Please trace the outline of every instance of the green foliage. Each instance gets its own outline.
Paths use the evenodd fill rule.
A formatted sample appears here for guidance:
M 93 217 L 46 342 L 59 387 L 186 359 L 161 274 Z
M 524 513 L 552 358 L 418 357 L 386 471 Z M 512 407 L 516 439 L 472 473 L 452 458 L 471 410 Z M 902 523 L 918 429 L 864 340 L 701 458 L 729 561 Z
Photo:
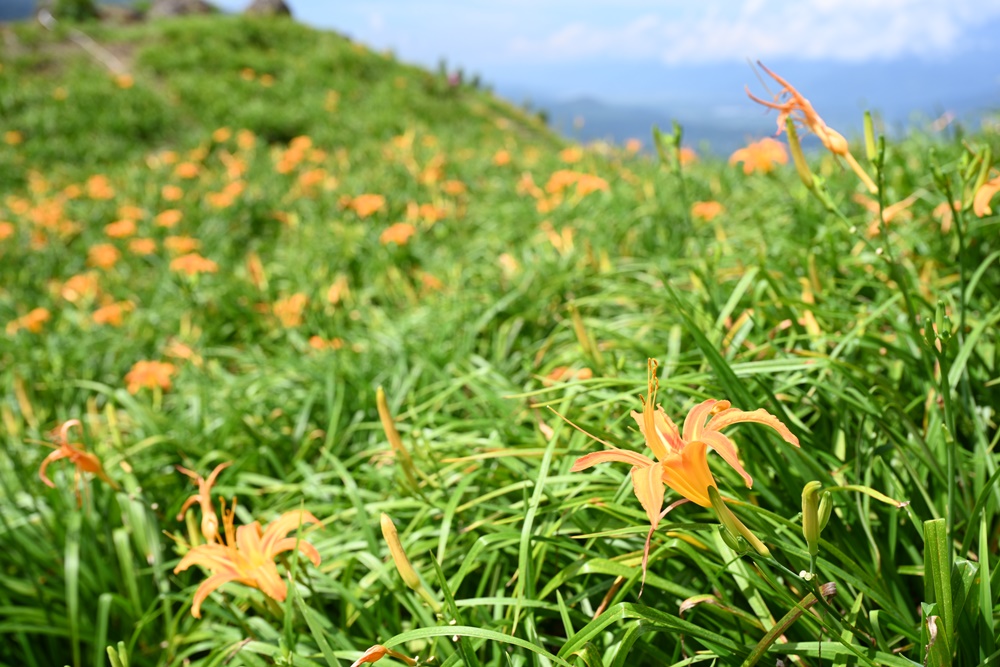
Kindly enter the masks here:
M 917 133 L 864 163 L 882 185 L 882 208 L 915 193 L 909 212 L 880 226 L 854 176 L 825 155 L 811 164 L 823 201 L 804 189 L 791 167 L 751 176 L 711 159 L 684 165 L 678 128 L 657 142 L 663 161 L 605 146 L 559 157 L 563 144 L 536 120 L 483 93 L 293 22 L 213 17 L 124 27 L 86 26 L 129 64 L 132 82 L 114 78 L 53 35 L 19 27 L 19 47 L 3 52 L 0 99 L 6 141 L 0 147 L 0 295 L 0 612 L 0 663 L 34 665 L 330 665 L 350 663 L 374 643 L 445 665 L 771 664 L 793 654 L 814 665 L 979 665 L 996 652 L 997 425 L 998 218 L 960 210 L 945 233 L 936 206 L 957 199 L 969 203 L 987 145 L 1000 154 L 995 133 L 942 142 Z M 570 472 L 577 456 L 603 448 L 544 408 L 550 406 L 599 438 L 639 452 L 643 443 L 628 412 L 639 408 L 648 356 L 661 362 L 659 402 L 675 420 L 705 398 L 726 398 L 745 411 L 764 407 L 799 436 L 798 449 L 754 423 L 729 430 L 754 487 L 710 456 L 727 508 L 768 547 L 764 557 L 721 532 L 712 510 L 687 503 L 671 511 L 653 536 L 645 588 L 639 597 L 647 517 L 633 495 L 626 465 Z M 199 621 L 189 611 L 202 571 L 173 572 L 202 515 L 175 516 L 195 487 L 174 465 L 204 474 L 226 461 L 212 496 L 238 497 L 238 526 L 305 507 L 325 523 L 297 536 L 319 549 L 320 567 L 286 553 L 278 558 L 290 595 L 280 603 L 236 582 L 207 598 Z M 120 491 L 86 475 L 80 508 L 70 460 L 50 463 L 51 490 L 36 476 L 54 427 L 73 417 L 84 422 L 79 444 L 99 457 Z M 377 526 L 380 513 L 390 514 L 426 597 L 403 585 Z M 417 474 L 407 477 L 379 422 L 374 392 L 382 385 Z M 142 359 L 174 363 L 171 387 L 129 391 L 126 375 Z M 189 276 L 176 267 L 178 237 L 189 237 L 217 270 Z M 553 174 L 569 169 L 604 179 L 590 194 L 570 185 L 558 198 Z M 803 486 L 820 483 L 809 535 L 802 534 Z M 408 242 L 382 242 L 382 234 L 403 220 L 415 226 Z M 709 222 L 691 215 L 698 201 L 719 201 L 725 210 Z M 96 267 L 93 248 L 107 243 L 121 254 L 112 267 Z M 120 327 L 94 316 L 110 304 L 124 304 Z M 357 196 L 383 195 L 385 205 L 364 216 Z M 34 333 L 24 317 L 38 307 L 50 313 Z M 97 292 L 71 289 L 80 275 L 94 275 Z M 133 235 L 112 233 L 123 217 L 136 223 Z M 132 245 L 136 237 L 154 242 L 149 254 Z M 306 296 L 297 317 L 290 296 Z

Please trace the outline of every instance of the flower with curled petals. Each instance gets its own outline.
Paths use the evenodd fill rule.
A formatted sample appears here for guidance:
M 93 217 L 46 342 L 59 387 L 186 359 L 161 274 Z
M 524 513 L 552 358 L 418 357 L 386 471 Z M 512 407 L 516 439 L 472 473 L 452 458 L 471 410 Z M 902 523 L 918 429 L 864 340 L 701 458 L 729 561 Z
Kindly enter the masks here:
M 634 492 L 650 520 L 651 527 L 643 561 L 644 570 L 651 537 L 663 515 L 662 509 L 666 486 L 683 496 L 682 502 L 692 502 L 703 507 L 711 507 L 709 488 L 718 488 L 708 465 L 708 449 L 714 450 L 743 478 L 748 488 L 752 486 L 753 481 L 738 459 L 736 445 L 720 431 L 740 422 L 760 423 L 775 429 L 786 442 L 799 447 L 798 438 L 776 417 L 762 409 L 747 412 L 731 407 L 730 401 L 709 399 L 690 409 L 681 430 L 655 401 L 658 387 L 656 359 L 648 359 L 648 396 L 643 402 L 643 411 L 632 411 L 631 416 L 635 419 L 648 447 L 656 457 L 656 461 L 643 454 L 615 447 L 580 457 L 573 465 L 572 472 L 581 471 L 604 462 L 623 462 L 632 465 L 631 474 Z M 679 504 L 674 502 L 667 511 Z
M 54 449 L 42 462 L 39 468 L 38 475 L 42 482 L 51 488 L 55 488 L 55 484 L 48 478 L 46 471 L 49 464 L 60 459 L 68 459 L 75 467 L 76 494 L 78 505 L 82 505 L 80 486 L 82 482 L 82 472 L 93 474 L 116 490 L 120 487 L 106 473 L 100 461 L 96 455 L 85 451 L 82 444 L 69 442 L 68 435 L 70 429 L 75 426 L 82 427 L 79 420 L 73 419 L 62 424 L 53 434 L 55 442 Z
M 218 525 L 218 519 L 211 501 L 211 490 L 220 472 L 227 467 L 233 464 L 230 460 L 217 466 L 206 479 L 194 472 L 181 466 L 175 466 L 178 471 L 194 480 L 198 487 L 198 493 L 191 496 L 184 502 L 177 516 L 177 521 L 182 521 L 186 512 L 194 503 L 198 503 L 202 511 L 201 531 L 207 543 L 219 542 Z
M 321 524 L 319 520 L 309 512 L 302 510 L 287 512 L 263 529 L 258 521 L 234 529 L 235 498 L 232 509 L 227 510 L 223 500 L 222 507 L 225 541 L 195 546 L 184 556 L 173 572 L 177 574 L 196 564 L 209 570 L 212 574 L 200 584 L 193 597 L 191 612 L 195 618 L 201 618 L 201 603 L 216 589 L 229 582 L 235 582 L 261 590 L 266 595 L 282 603 L 287 597 L 287 587 L 278 572 L 274 559 L 277 554 L 298 549 L 317 567 L 320 563 L 320 556 L 314 545 L 294 537 L 286 537 L 289 532 L 296 530 L 304 523 Z

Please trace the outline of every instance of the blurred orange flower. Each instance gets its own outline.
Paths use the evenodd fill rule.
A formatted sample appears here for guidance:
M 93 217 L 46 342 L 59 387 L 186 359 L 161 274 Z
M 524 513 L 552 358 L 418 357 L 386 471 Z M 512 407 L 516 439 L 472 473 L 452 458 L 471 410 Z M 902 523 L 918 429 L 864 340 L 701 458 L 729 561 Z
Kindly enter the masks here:
M 6 330 L 7 335 L 12 335 L 21 329 L 25 329 L 32 333 L 41 333 L 44 323 L 51 318 L 50 312 L 45 308 L 39 307 L 16 319 L 7 323 Z
M 735 151 L 729 158 L 729 164 L 733 165 L 742 162 L 744 173 L 748 175 L 757 171 L 768 173 L 774 169 L 775 164 L 788 164 L 788 155 L 784 144 L 772 138 L 768 137 L 756 142 L 752 142 L 745 147 Z
M 145 217 L 146 213 L 143 209 L 133 205 L 123 205 L 118 208 L 118 215 L 120 218 L 127 219 L 138 220 Z
M 154 219 L 154 222 L 158 227 L 171 228 L 177 225 L 181 220 L 183 216 L 182 212 L 177 209 L 166 209 L 157 214 Z
M 100 325 L 109 325 L 115 327 L 122 326 L 124 313 L 132 309 L 134 306 L 130 301 L 123 301 L 109 304 L 98 309 L 92 314 L 92 318 L 95 324 Z
M 12 236 L 16 231 L 14 226 L 12 223 L 4 221 L 0 221 L 0 241 L 4 240 Z
M 177 257 L 170 262 L 169 268 L 174 271 L 180 272 L 192 276 L 202 273 L 214 273 L 218 271 L 218 264 L 212 260 L 206 258 L 197 253 L 191 253 Z
M 978 189 L 974 197 L 973 204 L 973 211 L 977 217 L 983 217 L 992 213 L 990 202 L 995 195 L 1000 191 L 1000 174 L 985 183 Z
M 453 196 L 463 194 L 467 191 L 467 187 L 461 180 L 448 180 L 442 183 L 442 190 L 447 194 Z
M 97 244 L 90 247 L 88 251 L 88 263 L 93 266 L 103 269 L 110 269 L 115 265 L 120 257 L 120 253 L 115 246 L 108 244 Z
M 564 162 L 571 164 L 578 162 L 583 158 L 583 150 L 577 146 L 572 146 L 564 149 L 559 153 L 559 158 Z
M 156 242 L 154 239 L 146 238 L 136 238 L 129 241 L 129 250 L 136 255 L 148 255 L 153 254 L 156 250 Z
M 411 236 L 415 235 L 416 229 L 412 224 L 402 222 L 398 222 L 385 229 L 381 234 L 379 238 L 380 242 L 384 245 L 392 243 L 402 246 L 407 244 Z
M 274 315 L 278 318 L 284 327 L 289 328 L 300 326 L 303 321 L 303 312 L 308 302 L 308 297 L 303 293 L 296 293 L 284 299 L 280 300 L 274 303 L 273 308 Z
M 213 141 L 217 143 L 223 143 L 227 141 L 231 138 L 232 134 L 231 130 L 227 127 L 221 127 L 212 132 L 212 137 Z
M 177 165 L 174 170 L 174 174 L 178 177 L 184 179 L 192 179 L 198 176 L 200 169 L 199 165 L 192 162 L 184 162 Z
M 953 222 L 954 212 L 961 209 L 962 203 L 960 200 L 955 200 L 950 207 L 948 202 L 942 202 L 933 209 L 932 215 L 940 221 L 940 228 L 942 233 L 949 233 Z
M 362 194 L 350 200 L 348 207 L 354 210 L 360 218 L 365 218 L 383 209 L 385 206 L 386 201 L 384 196 L 379 194 Z
M 164 391 L 170 390 L 172 383 L 171 378 L 177 368 L 172 363 L 146 360 L 142 360 L 135 363 L 125 377 L 128 392 L 135 395 L 143 388 L 153 389 L 158 388 Z
M 692 218 L 699 219 L 707 222 L 710 221 L 725 211 L 724 205 L 716 201 L 700 201 L 694 203 L 691 208 L 691 214 Z
M 179 186 L 167 184 L 163 186 L 161 190 L 161 195 L 164 200 L 169 201 L 179 201 L 183 196 L 183 191 Z
M 339 304 L 343 299 L 349 296 L 350 292 L 347 277 L 343 274 L 339 274 L 328 290 L 327 295 L 327 299 L 330 304 L 335 305 Z
M 92 272 L 82 274 L 78 274 L 71 277 L 62 285 L 60 292 L 63 299 L 75 303 L 81 300 L 95 297 L 99 290 L 98 279 L 97 275 Z
M 108 200 L 113 198 L 115 193 L 107 177 L 103 175 L 100 174 L 89 177 L 86 183 L 86 191 L 89 198 L 96 200 Z
M 133 236 L 137 230 L 136 223 L 130 219 L 122 219 L 109 224 L 105 226 L 104 230 L 107 235 L 113 238 L 123 238 Z
M 625 146 L 626 151 L 633 154 L 637 153 L 641 150 L 642 146 L 642 141 L 637 138 L 631 138 L 626 141 Z
M 133 87 L 134 83 L 134 78 L 129 74 L 120 74 L 114 77 L 114 81 L 116 86 L 122 89 L 128 89 Z
M 198 249 L 200 246 L 200 241 L 190 236 L 167 236 L 164 241 L 164 247 L 172 252 L 180 254 L 188 253 Z
M 22 133 L 18 131 L 11 130 L 4 133 L 4 142 L 9 145 L 13 146 L 21 144 L 23 141 L 23 137 Z
M 51 488 L 55 488 L 55 484 L 46 475 L 47 466 L 55 461 L 62 459 L 68 459 L 75 467 L 74 475 L 75 479 L 75 492 L 78 504 L 82 506 L 82 498 L 80 488 L 82 484 L 82 473 L 87 472 L 93 474 L 116 490 L 120 487 L 106 473 L 100 461 L 96 455 L 85 451 L 82 444 L 68 442 L 68 430 L 74 426 L 82 427 L 79 420 L 73 419 L 64 423 L 54 432 L 52 437 L 55 441 L 54 450 L 43 460 L 38 471 L 39 477 L 43 483 Z
M 196 619 L 201 617 L 201 603 L 214 591 L 225 583 L 235 582 L 261 590 L 266 595 L 282 603 L 287 597 L 287 588 L 273 560 L 278 554 L 298 549 L 317 567 L 322 560 L 314 545 L 302 540 L 285 535 L 307 523 L 322 524 L 315 516 L 304 510 L 287 512 L 263 529 L 257 521 L 234 529 L 235 498 L 232 509 L 228 510 L 222 505 L 225 541 L 195 546 L 184 556 L 174 570 L 176 575 L 197 564 L 213 573 L 201 583 L 193 597 L 191 612 Z
M 682 167 L 697 162 L 698 158 L 697 153 L 692 149 L 688 147 L 682 147 L 679 152 L 679 161 Z
M 499 149 L 494 155 L 492 159 L 494 164 L 497 166 L 504 166 L 510 163 L 511 159 L 510 153 L 504 149 Z

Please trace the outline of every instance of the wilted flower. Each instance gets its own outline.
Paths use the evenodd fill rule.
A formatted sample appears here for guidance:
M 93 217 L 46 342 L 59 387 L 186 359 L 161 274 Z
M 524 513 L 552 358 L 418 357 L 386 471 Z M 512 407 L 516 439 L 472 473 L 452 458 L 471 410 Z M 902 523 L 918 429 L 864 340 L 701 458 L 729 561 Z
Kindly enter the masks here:
M 54 451 L 47 456 L 41 464 L 38 473 L 42 482 L 51 488 L 55 488 L 55 484 L 46 476 L 46 470 L 49 464 L 60 459 L 67 459 L 74 465 L 75 489 L 78 505 L 82 505 L 82 500 L 80 488 L 82 481 L 82 473 L 86 472 L 93 474 L 116 490 L 118 486 L 106 473 L 97 456 L 84 450 L 82 444 L 68 442 L 68 431 L 74 426 L 81 426 L 79 420 L 73 419 L 64 423 L 53 433 L 55 441 Z

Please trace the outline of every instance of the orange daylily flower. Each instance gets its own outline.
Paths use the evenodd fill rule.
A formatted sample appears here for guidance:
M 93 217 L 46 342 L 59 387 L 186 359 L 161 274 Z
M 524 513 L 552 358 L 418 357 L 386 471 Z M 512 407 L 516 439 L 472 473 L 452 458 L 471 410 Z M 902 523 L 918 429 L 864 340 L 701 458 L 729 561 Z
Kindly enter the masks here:
M 156 240 L 149 238 L 136 238 L 129 241 L 129 250 L 136 255 L 148 255 L 153 254 L 156 250 Z
M 708 465 L 708 449 L 714 449 L 743 479 L 749 489 L 754 481 L 739 462 L 736 445 L 721 430 L 736 423 L 753 422 L 769 426 L 777 431 L 786 442 L 799 447 L 798 438 L 777 418 L 763 409 L 747 412 L 732 407 L 728 400 L 707 400 L 691 408 L 680 430 L 655 401 L 658 388 L 656 359 L 648 359 L 648 396 L 643 402 L 643 410 L 630 413 L 657 461 L 643 454 L 609 445 L 611 449 L 588 454 L 577 459 L 571 470 L 577 472 L 608 461 L 623 462 L 632 465 L 631 475 L 634 492 L 647 514 L 651 525 L 650 537 L 660 521 L 664 496 L 664 484 L 687 500 L 703 507 L 711 507 L 709 488 L 718 488 Z
M 464 194 L 467 190 L 467 186 L 461 180 L 448 180 L 441 184 L 442 189 L 446 194 L 454 196 Z
M 152 389 L 158 387 L 165 391 L 170 389 L 172 385 L 171 378 L 177 368 L 172 363 L 146 360 L 142 360 L 135 363 L 125 377 L 128 393 L 137 394 L 142 387 Z
M 499 149 L 494 155 L 492 159 L 493 163 L 497 166 L 504 166 L 510 163 L 511 159 L 511 156 L 508 150 L 503 149 Z
M 76 496 L 79 505 L 83 505 L 80 489 L 82 482 L 82 473 L 87 472 L 95 475 L 116 490 L 120 487 L 106 474 L 100 461 L 96 455 L 85 451 L 82 444 L 68 442 L 68 432 L 74 425 L 83 428 L 79 420 L 72 419 L 61 425 L 53 434 L 55 442 L 54 449 L 41 463 L 38 473 L 42 482 L 51 488 L 55 488 L 55 484 L 46 476 L 46 470 L 49 464 L 60 459 L 68 459 L 75 467 Z
M 403 222 L 395 223 L 384 230 L 380 235 L 379 239 L 381 244 L 386 245 L 393 243 L 402 246 L 407 244 L 411 236 L 415 235 L 416 229 L 412 224 Z
M 63 284 L 60 290 L 60 294 L 62 298 L 73 303 L 86 299 L 93 298 L 98 294 L 99 290 L 98 278 L 93 272 L 78 274 L 71 277 Z
M 178 201 L 183 197 L 184 191 L 179 186 L 167 184 L 163 186 L 161 190 L 161 195 L 164 200 L 169 201 Z
M 120 253 L 115 246 L 108 244 L 97 244 L 89 248 L 88 253 L 88 263 L 93 266 L 104 269 L 110 269 L 115 265 L 120 257 Z
M 9 222 L 4 221 L 0 221 L 0 241 L 4 240 L 8 238 L 14 234 L 16 230 L 13 224 Z
M 168 228 L 172 228 L 180 222 L 183 216 L 182 211 L 175 209 L 166 209 L 157 214 L 154 219 L 154 223 L 158 226 Z
M 4 133 L 4 142 L 11 146 L 20 145 L 23 141 L 23 137 L 22 133 L 18 131 L 11 130 Z
M 300 326 L 303 321 L 302 315 L 304 310 L 308 303 L 308 297 L 303 293 L 295 293 L 288 297 L 275 302 L 273 306 L 273 311 L 284 327 L 289 328 Z
M 756 142 L 752 142 L 745 147 L 735 151 L 729 158 L 729 164 L 743 163 L 743 172 L 748 175 L 756 171 L 767 173 L 773 170 L 775 164 L 788 164 L 788 155 L 783 143 L 768 137 Z
M 130 219 L 122 219 L 109 224 L 105 226 L 104 231 L 109 237 L 116 238 L 123 238 L 132 236 L 136 233 L 137 229 L 135 221 Z
M 959 200 L 954 200 L 950 206 L 948 202 L 942 202 L 935 207 L 932 212 L 932 216 L 939 220 L 941 232 L 945 234 L 949 232 L 952 226 L 955 211 L 960 211 L 963 203 Z
M 32 310 L 21 317 L 9 322 L 6 327 L 6 333 L 11 336 L 21 329 L 25 329 L 32 333 L 40 333 L 45 322 L 49 320 L 51 316 L 50 312 L 45 308 L 40 307 Z
M 991 200 L 1000 190 L 1000 175 L 999 175 L 984 183 L 977 191 L 973 200 L 973 211 L 977 217 L 983 217 L 992 213 L 990 205 Z
M 877 186 L 851 154 L 847 140 L 838 132 L 827 126 L 808 100 L 801 95 L 791 84 L 758 61 L 758 65 L 782 87 L 781 91 L 775 96 L 773 101 L 767 101 L 755 96 L 747 90 L 747 94 L 752 100 L 769 108 L 779 111 L 777 120 L 778 134 L 785 130 L 785 120 L 790 117 L 813 132 L 830 152 L 845 159 L 870 192 L 877 192 Z
M 298 549 L 317 567 L 321 562 L 320 554 L 312 544 L 286 535 L 305 523 L 322 524 L 312 513 L 302 510 L 287 512 L 263 529 L 257 521 L 234 529 L 235 498 L 229 511 L 222 502 L 225 541 L 195 546 L 185 555 L 173 571 L 177 574 L 196 564 L 208 569 L 212 574 L 201 583 L 193 597 L 191 612 L 195 618 L 201 618 L 201 605 L 208 595 L 224 584 L 233 581 L 257 589 L 278 602 L 283 602 L 287 596 L 287 588 L 278 571 L 274 559 L 278 554 Z
M 184 179 L 192 179 L 198 176 L 200 169 L 199 165 L 192 162 L 184 162 L 177 165 L 174 170 L 174 174 L 178 177 Z
M 231 460 L 217 466 L 210 474 L 207 479 L 202 477 L 195 472 L 180 466 L 175 466 L 178 471 L 194 480 L 198 487 L 198 493 L 191 496 L 184 502 L 177 516 L 177 521 L 183 521 L 186 512 L 194 503 L 198 503 L 202 511 L 201 530 L 206 542 L 210 544 L 219 542 L 218 525 L 218 518 L 214 510 L 211 498 L 211 491 L 220 472 L 227 467 L 233 464 Z
M 583 158 L 583 150 L 577 146 L 572 146 L 564 149 L 559 153 L 559 158 L 563 161 L 570 164 L 578 162 Z
M 710 221 L 725 211 L 724 205 L 716 201 L 700 201 L 694 203 L 691 208 L 691 217 L 702 220 L 707 222 Z
M 637 138 L 629 138 L 625 143 L 625 150 L 629 153 L 633 154 L 637 153 L 641 150 L 642 146 L 642 141 Z
M 197 253 L 191 253 L 177 257 L 171 261 L 169 267 L 171 270 L 180 272 L 192 276 L 202 273 L 214 273 L 218 271 L 218 264 L 212 260 L 206 258 Z
M 165 238 L 163 246 L 172 252 L 179 254 L 183 254 L 192 252 L 196 250 L 200 247 L 200 241 L 190 236 L 169 236 Z
M 348 207 L 353 209 L 359 217 L 365 218 L 381 210 L 385 207 L 385 196 L 377 194 L 363 194 L 353 198 L 349 202 Z
M 108 325 L 118 327 L 122 325 L 125 312 L 133 309 L 134 305 L 128 301 L 123 301 L 106 305 L 98 309 L 92 314 L 92 318 L 95 324 L 100 325 Z
M 374 645 L 366 650 L 359 659 L 352 663 L 351 667 L 358 667 L 363 664 L 372 664 L 380 660 L 387 655 L 395 659 L 399 660 L 412 667 L 418 664 L 418 661 L 382 645 Z
M 913 216 L 907 209 L 917 200 L 918 196 L 915 192 L 908 197 L 882 209 L 882 218 L 887 226 L 893 219 L 907 220 Z M 866 233 L 869 238 L 877 236 L 881 231 L 881 224 L 879 218 L 879 206 L 878 201 L 858 192 L 851 197 L 857 203 L 863 206 L 874 216 L 869 223 Z
M 114 190 L 106 176 L 99 174 L 89 177 L 86 183 L 86 189 L 88 197 L 97 200 L 107 200 L 114 197 Z

